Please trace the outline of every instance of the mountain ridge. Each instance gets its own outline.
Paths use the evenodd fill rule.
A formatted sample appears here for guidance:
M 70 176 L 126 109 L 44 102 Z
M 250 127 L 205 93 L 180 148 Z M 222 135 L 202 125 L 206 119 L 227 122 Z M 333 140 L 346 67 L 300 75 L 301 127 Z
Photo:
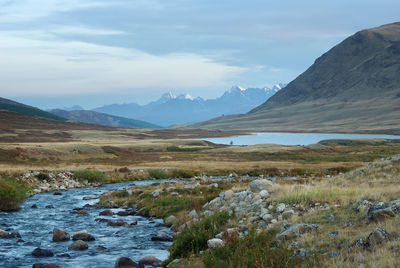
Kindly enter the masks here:
M 8 99 L 0 97 L 0 110 L 8 111 L 23 114 L 25 115 L 38 117 L 55 120 L 62 121 L 66 121 L 67 119 L 58 116 L 35 107 L 24 104 Z
M 199 123 L 179 126 L 177 128 L 192 128 L 264 131 L 322 132 L 333 132 L 364 133 L 368 132 L 381 133 L 400 133 L 400 23 L 397 22 L 357 32 L 329 50 L 320 57 L 303 73 L 264 103 L 245 114 L 231 116 L 219 117 Z
M 93 111 L 81 110 L 75 110 L 69 111 L 58 109 L 54 109 L 49 112 L 51 113 L 64 118 L 71 120 L 85 123 L 96 124 L 107 126 L 116 127 L 142 128 L 161 128 L 160 126 L 143 121 L 126 118 L 115 116 L 110 115 Z
M 245 89 L 239 86 L 235 86 L 216 99 L 203 99 L 199 97 L 195 98 L 186 93 L 177 96 L 170 92 L 165 93 L 157 100 L 142 106 L 135 103 L 107 105 L 93 109 L 93 111 L 129 118 L 133 118 L 150 122 L 163 126 L 166 126 L 183 123 L 198 122 L 218 116 L 222 115 L 246 112 L 257 106 L 269 98 L 286 85 L 281 83 L 275 85 L 271 88 L 249 88 Z

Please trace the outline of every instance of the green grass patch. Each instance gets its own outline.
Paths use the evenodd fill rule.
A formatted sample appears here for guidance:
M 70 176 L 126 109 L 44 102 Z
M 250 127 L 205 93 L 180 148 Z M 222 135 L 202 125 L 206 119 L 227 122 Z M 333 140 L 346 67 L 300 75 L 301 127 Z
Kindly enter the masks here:
M 157 216 L 158 217 L 163 218 L 167 218 L 168 216 L 176 214 L 176 213 L 186 209 L 190 209 L 192 205 L 191 200 L 191 199 L 187 197 L 170 196 L 166 196 L 162 198 L 155 199 L 151 206 L 148 208 L 152 210 Z
M 150 177 L 150 178 L 157 179 L 165 179 L 170 178 L 168 172 L 161 169 L 151 169 L 147 171 Z
M 274 234 L 265 232 L 258 234 L 252 229 L 248 235 L 241 239 L 236 235 L 229 237 L 224 247 L 207 250 L 202 257 L 202 260 L 206 268 L 217 267 L 232 267 L 236 268 L 259 267 L 295 267 L 300 266 L 301 260 L 297 258 L 291 258 L 292 252 L 283 246 L 281 246 L 275 242 Z
M 91 183 L 98 182 L 105 182 L 107 181 L 107 177 L 106 176 L 103 172 L 96 170 L 84 169 L 86 170 L 79 170 L 74 172 L 74 178 L 80 181 L 84 181 L 86 180 Z
M 331 202 L 339 203 L 343 202 L 345 198 L 350 198 L 357 195 L 357 191 L 354 189 L 339 189 L 341 188 L 336 188 L 322 189 L 315 189 L 295 191 L 286 191 L 279 194 L 276 201 L 279 203 L 283 203 L 292 205 L 295 204 L 300 204 L 309 205 L 315 203 L 333 203 Z
M 19 183 L 14 179 L 11 178 L 7 176 L 2 176 L 0 179 L 0 210 L 5 211 L 10 211 L 18 209 L 19 205 L 27 196 L 26 191 L 27 193 L 27 188 L 26 186 Z
M 188 170 L 179 169 L 169 170 L 155 169 L 151 169 L 147 171 L 149 175 L 150 178 L 157 179 L 179 178 L 190 178 L 195 176 L 199 174 L 199 173 L 194 171 Z
M 195 152 L 203 150 L 205 148 L 189 147 L 185 147 L 181 148 L 183 147 L 174 146 L 170 146 L 166 148 L 166 151 L 169 152 Z
M 104 153 L 116 155 L 114 156 L 120 156 L 117 152 L 110 147 L 106 146 L 102 147 L 102 148 L 104 152 Z
M 228 212 L 218 212 L 201 220 L 197 223 L 190 227 L 186 228 L 174 238 L 174 242 L 170 249 L 169 248 L 170 254 L 169 262 L 177 258 L 185 258 L 198 253 L 203 250 L 207 249 L 207 241 L 212 238 L 217 234 L 224 230 L 228 221 L 231 217 Z

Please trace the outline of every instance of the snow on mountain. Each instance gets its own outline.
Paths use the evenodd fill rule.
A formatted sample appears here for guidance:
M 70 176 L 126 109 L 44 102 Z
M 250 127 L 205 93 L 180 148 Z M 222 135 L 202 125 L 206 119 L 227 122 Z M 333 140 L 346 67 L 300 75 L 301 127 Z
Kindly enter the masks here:
M 175 98 L 181 100 L 185 99 L 193 101 L 194 99 L 191 95 L 186 93 L 187 94 L 182 94 Z
M 246 88 L 237 85 L 233 87 L 218 98 L 205 100 L 200 97 L 194 98 L 189 94 L 185 93 L 177 96 L 170 91 L 162 95 L 161 98 L 146 105 L 129 104 L 125 105 L 109 105 L 94 109 L 96 112 L 105 112 L 112 115 L 138 119 L 162 126 L 167 126 L 175 124 L 198 122 L 213 118 L 219 116 L 233 114 L 246 113 L 252 109 L 260 105 L 282 88 L 285 84 L 277 84 L 271 87 L 260 88 Z

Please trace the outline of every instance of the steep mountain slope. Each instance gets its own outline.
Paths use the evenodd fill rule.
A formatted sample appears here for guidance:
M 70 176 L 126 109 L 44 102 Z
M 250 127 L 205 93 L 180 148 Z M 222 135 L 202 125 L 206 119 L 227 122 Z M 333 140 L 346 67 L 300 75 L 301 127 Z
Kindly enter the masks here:
M 10 111 L 22 114 L 50 119 L 57 120 L 66 121 L 66 119 L 56 115 L 50 113 L 39 109 L 34 107 L 19 103 L 8 99 L 2 98 L 0 96 L 0 110 Z
M 130 118 L 138 119 L 154 123 L 159 125 L 166 126 L 182 123 L 198 122 L 222 115 L 242 113 L 247 112 L 261 104 L 281 89 L 285 85 L 279 84 L 271 88 L 253 88 L 245 89 L 238 86 L 233 86 L 230 90 L 225 92 L 222 96 L 216 99 L 205 100 L 199 97 L 194 98 L 188 94 L 184 94 L 176 96 L 170 92 L 165 94 L 158 100 L 143 106 L 134 103 L 128 104 L 114 104 L 94 109 L 94 111 Z
M 80 122 L 96 124 L 115 127 L 123 127 L 146 128 L 159 128 L 161 127 L 144 121 L 125 118 L 92 111 L 80 110 L 68 111 L 57 109 L 50 111 L 51 113 L 61 117 Z
M 263 104 L 244 115 L 221 117 L 204 122 L 187 126 L 191 128 L 234 129 L 243 129 L 269 131 L 279 131 L 354 132 L 377 132 L 400 133 L 400 22 L 361 31 L 346 39 L 316 60 L 310 68 Z

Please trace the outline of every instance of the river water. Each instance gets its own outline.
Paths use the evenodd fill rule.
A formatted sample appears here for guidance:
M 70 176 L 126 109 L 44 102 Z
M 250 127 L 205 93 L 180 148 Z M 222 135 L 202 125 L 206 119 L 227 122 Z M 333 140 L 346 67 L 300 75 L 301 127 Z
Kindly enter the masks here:
M 112 216 L 98 216 L 103 209 L 94 207 L 84 207 L 90 215 L 79 215 L 71 213 L 74 208 L 96 203 L 98 200 L 83 201 L 83 197 L 90 195 L 98 195 L 110 190 L 132 187 L 132 182 L 121 183 L 104 185 L 99 187 L 79 188 L 63 192 L 61 196 L 51 193 L 41 193 L 27 199 L 21 206 L 19 211 L 10 213 L 0 212 L 0 228 L 7 231 L 20 233 L 23 241 L 18 241 L 18 238 L 6 239 L 0 239 L 0 268 L 32 267 L 33 263 L 55 263 L 63 267 L 91 268 L 114 267 L 115 260 L 121 257 L 128 257 L 137 262 L 143 257 L 150 255 L 163 260 L 168 258 L 167 248 L 171 246 L 171 242 L 163 242 L 151 241 L 151 236 L 159 232 L 172 233 L 168 227 L 156 227 L 163 221 L 159 219 L 150 219 L 139 216 L 133 216 L 121 217 L 116 215 Z M 52 233 L 54 227 L 68 232 L 72 236 L 75 232 L 85 229 L 97 239 L 92 242 L 87 242 L 90 248 L 85 251 L 72 251 L 67 248 L 74 241 L 52 243 Z M 100 217 L 115 220 L 121 219 L 128 223 L 138 221 L 137 225 L 131 228 L 123 227 L 110 227 L 104 222 L 96 222 L 95 219 Z M 30 254 L 38 246 L 54 251 L 55 256 L 48 258 L 36 258 Z M 146 181 L 134 182 L 135 185 L 146 185 L 161 181 Z M 57 257 L 57 255 L 68 253 L 71 257 Z M 108 248 L 103 251 L 96 249 L 98 245 Z M 37 209 L 30 208 L 33 204 L 37 204 Z M 44 208 L 50 205 L 55 208 Z M 113 209 L 114 213 L 120 209 Z
M 246 135 L 233 137 L 215 138 L 202 139 L 216 144 L 235 145 L 245 145 L 268 144 L 293 145 L 305 145 L 314 144 L 319 142 L 323 140 L 336 139 L 400 139 L 400 136 L 392 135 L 370 134 L 339 134 L 331 133 L 327 134 L 321 133 L 282 133 L 272 132 L 268 133 L 254 133 L 251 135 Z

